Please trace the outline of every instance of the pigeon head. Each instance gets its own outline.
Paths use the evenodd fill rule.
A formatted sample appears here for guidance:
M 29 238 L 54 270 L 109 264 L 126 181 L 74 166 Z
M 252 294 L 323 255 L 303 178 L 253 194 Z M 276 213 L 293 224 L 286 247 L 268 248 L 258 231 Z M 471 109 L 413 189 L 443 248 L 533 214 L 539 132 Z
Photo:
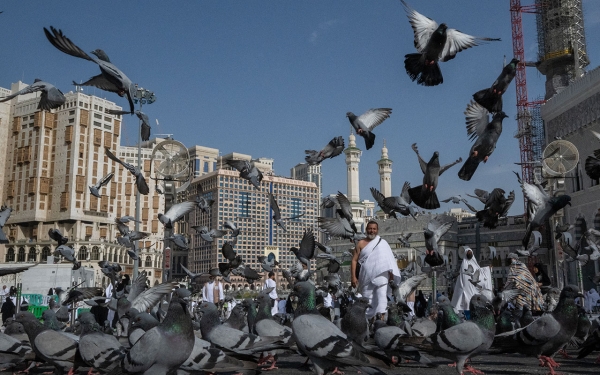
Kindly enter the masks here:
M 298 316 L 302 314 L 316 311 L 316 293 L 315 286 L 311 283 L 307 281 L 299 282 L 294 284 L 294 291 L 298 298 L 298 307 L 296 313 Z
M 135 328 L 140 328 L 147 331 L 159 324 L 158 320 L 156 320 L 153 316 L 148 313 L 144 312 L 137 315 L 132 319 L 130 321 L 130 326 L 129 333 Z
M 436 32 L 443 35 L 446 34 L 447 26 L 445 23 L 441 23 L 436 30 Z
M 508 117 L 505 112 L 501 111 L 499 112 L 494 115 L 494 119 L 498 118 L 499 119 L 501 120 Z
M 38 319 L 36 318 L 34 314 L 28 311 L 22 311 L 17 314 L 16 313 L 15 320 L 16 322 L 23 323 L 32 321 L 36 321 L 39 323 Z
M 355 114 L 351 112 L 347 112 L 346 115 L 347 119 L 348 117 L 350 121 L 352 121 L 357 117 L 354 115 Z
M 509 65 L 513 65 L 516 69 L 517 64 L 521 63 L 519 62 L 521 61 L 516 58 L 513 58 L 509 64 Z
M 567 205 L 571 205 L 571 197 L 567 195 L 562 195 L 561 196 L 554 198 L 551 202 L 554 209 L 559 210 L 563 208 Z
M 566 285 L 562 290 L 560 296 L 561 299 L 566 298 L 570 298 L 574 299 L 578 297 L 584 298 L 583 294 L 579 291 L 579 288 L 575 285 Z
M 101 49 L 97 49 L 91 52 L 91 53 L 98 57 L 99 59 L 104 61 L 106 62 L 110 62 L 110 60 L 107 54 Z

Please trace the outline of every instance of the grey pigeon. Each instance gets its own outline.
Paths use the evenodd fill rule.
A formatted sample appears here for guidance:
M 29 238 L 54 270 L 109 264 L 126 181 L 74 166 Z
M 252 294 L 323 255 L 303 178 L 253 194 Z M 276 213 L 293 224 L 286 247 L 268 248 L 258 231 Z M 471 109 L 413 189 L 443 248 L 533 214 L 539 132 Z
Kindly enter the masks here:
M 206 198 L 202 195 L 203 191 L 200 185 L 199 184 L 198 193 L 196 197 L 196 202 L 197 206 L 200 210 L 203 213 L 207 213 L 209 212 L 211 207 L 214 203 L 214 199 Z
M 1 208 L 0 213 L 0 244 L 5 243 L 9 243 L 9 241 L 4 232 L 3 229 L 12 212 L 12 208 L 3 205 Z
M 90 193 L 96 197 L 101 199 L 101 195 L 99 191 L 103 186 L 107 186 L 109 182 L 110 182 L 114 175 L 114 174 L 115 173 L 111 172 L 106 175 L 97 181 L 95 185 L 89 186 Z
M 586 159 L 585 164 L 585 172 L 592 180 L 596 180 L 600 178 L 600 149 L 596 149 L 598 150 L 594 150 L 593 155 L 589 155 Z
M 215 238 L 219 238 L 223 237 L 226 233 L 226 232 L 221 230 L 215 229 L 210 229 L 209 231 L 209 228 L 205 226 L 192 226 L 192 228 L 196 230 L 200 235 L 202 239 L 208 242 L 213 242 Z
M 507 65 L 503 67 L 502 72 L 494 82 L 490 88 L 481 90 L 473 94 L 473 99 L 490 112 L 495 113 L 501 112 L 503 107 L 502 96 L 506 91 L 511 82 L 514 78 L 517 71 L 517 67 L 520 61 L 514 57 Z
M 409 237 L 410 238 L 412 234 L 413 233 L 404 234 L 404 232 L 402 232 L 400 236 L 399 238 L 398 236 L 398 241 L 405 247 L 410 247 Z
M 174 242 L 178 247 L 186 250 L 189 249 L 189 242 L 188 238 L 184 235 L 180 234 L 174 234 L 170 236 L 163 239 L 164 240 L 169 240 Z
M 452 305 L 450 300 L 445 296 L 441 296 L 438 299 L 438 306 L 437 321 L 436 326 L 437 324 L 436 332 L 442 331 L 459 324 L 462 322 L 459 316 L 455 311 Z
M 532 231 L 533 231 L 545 224 L 546 220 L 548 219 L 558 211 L 567 205 L 571 205 L 571 197 L 567 195 L 561 195 L 556 197 L 548 195 L 545 191 L 542 186 L 538 184 L 534 185 L 521 180 L 518 174 L 515 172 L 523 191 L 523 194 L 527 200 L 528 211 L 527 213 L 528 223 L 525 235 L 522 241 L 523 246 L 527 248 Z
M 462 200 L 463 198 L 459 195 L 455 195 L 457 196 L 452 196 L 446 199 L 441 201 L 442 202 L 446 203 L 451 202 L 454 204 L 459 204 Z
M 32 351 L 31 345 L 27 341 L 22 341 L 6 333 L 0 333 L 0 371 L 3 372 L 9 368 L 26 361 L 26 355 Z
M 417 83 L 426 86 L 434 86 L 443 83 L 443 77 L 437 61 L 445 62 L 454 58 L 458 52 L 471 47 L 476 46 L 483 42 L 492 41 L 499 41 L 499 39 L 476 37 L 463 33 L 455 29 L 448 28 L 445 22 L 439 25 L 433 20 L 417 12 L 413 9 L 409 7 L 405 1 L 401 0 L 406 12 L 414 32 L 414 44 L 418 53 L 409 54 L 405 55 L 405 69 L 412 81 L 417 80 Z
M 105 152 L 108 158 L 123 166 L 126 169 L 135 177 L 136 181 L 135 180 L 136 186 L 140 194 L 147 195 L 149 194 L 149 188 L 143 175 L 142 169 L 133 165 L 122 161 L 111 152 L 109 148 L 105 148 Z
M 124 357 L 126 353 L 125 349 L 119 342 L 115 336 L 106 334 L 102 331 L 101 327 L 96 321 L 93 314 L 89 312 L 85 312 L 78 316 L 78 320 L 82 326 L 82 330 L 79 341 L 79 352 L 84 362 L 102 373 L 107 373 L 111 374 L 120 369 L 121 361 Z
M 466 181 L 470 180 L 481 162 L 486 163 L 488 159 L 496 148 L 496 144 L 502 132 L 502 122 L 504 118 L 509 117 L 503 112 L 497 112 L 493 117 L 491 123 L 489 120 L 488 111 L 480 105 L 471 100 L 465 112 L 467 128 L 467 132 L 471 140 L 475 139 L 475 142 L 471 148 L 469 156 L 458 173 L 459 178 Z
M 223 223 L 223 227 L 232 231 L 231 234 L 231 236 L 235 238 L 236 237 L 240 234 L 240 229 L 236 226 L 234 222 L 229 220 L 227 220 Z
M 187 302 L 173 293 L 165 319 L 155 327 L 145 332 L 143 336 L 133 345 L 123 360 L 123 368 L 129 372 L 144 372 L 144 374 L 166 374 L 176 369 L 184 363 L 190 356 L 194 347 L 195 337 L 191 318 L 188 312 Z M 168 348 L 168 353 L 165 353 L 165 348 Z
M 185 215 L 193 211 L 196 206 L 195 202 L 186 201 L 179 203 L 175 204 L 164 214 L 160 213 L 157 215 L 160 222 L 168 229 L 173 228 L 173 224 L 178 221 L 182 219 Z
M 357 230 L 353 219 L 352 208 L 351 204 L 347 197 L 342 193 L 338 191 L 336 198 L 337 202 L 340 208 L 336 210 L 339 217 L 347 219 L 352 229 L 356 234 Z
M 22 324 L 29 338 L 33 350 L 37 356 L 55 367 L 55 374 L 63 375 L 67 371 L 73 369 L 78 346 L 77 337 L 73 337 L 63 332 L 58 332 L 43 326 L 31 312 L 27 311 L 22 311 L 17 314 L 15 320 Z
M 131 221 L 132 222 L 142 222 L 140 221 L 135 219 L 135 217 L 126 215 L 119 218 L 117 218 L 116 222 L 120 223 L 127 224 Z
M 332 158 L 341 154 L 345 147 L 344 140 L 343 136 L 339 136 L 333 138 L 323 149 L 319 151 L 313 150 L 305 150 L 306 155 L 305 160 L 309 165 L 318 165 L 324 160 L 328 158 Z
M 387 209 L 392 210 L 401 214 L 404 216 L 410 216 L 416 220 L 417 213 L 414 207 L 410 205 L 413 202 L 409 194 L 410 184 L 407 180 L 403 185 L 402 191 L 399 196 L 395 196 L 387 197 L 383 199 L 383 204 Z
M 400 283 L 399 285 L 393 280 L 390 281 L 389 284 L 396 302 L 406 302 L 408 296 L 415 292 L 418 286 L 427 278 L 427 274 L 420 274 L 411 277 Z
M 0 99 L 0 103 L 5 102 L 17 96 L 38 92 L 41 92 L 41 97 L 37 107 L 38 110 L 44 110 L 49 111 L 57 108 L 65 104 L 66 98 L 60 90 L 51 84 L 35 78 L 34 83 L 19 91 L 11 95 L 1 98 Z
M 460 158 L 454 162 L 440 167 L 439 158 L 439 154 L 436 150 L 429 162 L 426 163 L 420 156 L 416 143 L 411 146 L 413 150 L 417 155 L 420 167 L 424 175 L 422 185 L 408 189 L 408 193 L 413 202 L 419 207 L 427 209 L 436 209 L 441 206 L 437 197 L 436 190 L 438 183 L 439 176 L 448 169 L 456 164 L 462 162 L 462 158 Z
M 231 311 L 228 319 L 222 323 L 228 327 L 239 330 L 243 330 L 247 325 L 245 317 L 246 317 L 245 308 L 240 304 L 236 304 Z
M 148 141 L 150 138 L 151 129 L 149 121 L 149 117 L 143 112 L 139 110 L 133 111 L 113 110 L 109 110 L 105 111 L 110 114 L 116 115 L 135 114 L 141 122 L 141 133 L 140 133 L 142 141 Z
M 293 247 L 289 249 L 295 254 L 297 259 L 304 264 L 308 266 L 310 265 L 310 260 L 314 258 L 315 254 L 315 244 L 316 242 L 311 228 L 307 228 L 304 233 L 302 240 L 301 240 L 299 248 Z
M 42 320 L 44 321 L 43 326 L 51 329 L 55 331 L 59 331 L 63 330 L 66 326 L 62 323 L 57 320 L 55 311 L 51 309 L 46 309 L 42 314 Z
M 444 262 L 438 250 L 438 243 L 443 235 L 450 229 L 455 219 L 446 215 L 440 215 L 431 219 L 424 230 L 424 234 L 426 250 L 425 262 L 432 267 L 441 266 Z
M 291 220 L 296 219 L 304 215 L 304 214 L 297 215 L 287 218 L 282 218 L 280 209 L 278 204 L 275 198 L 272 193 L 269 193 L 269 200 L 271 209 L 273 213 L 272 217 L 276 224 L 277 225 L 281 227 L 284 231 L 287 231 L 284 220 Z
M 196 336 L 194 340 L 194 345 L 190 355 L 178 369 L 188 373 L 195 373 L 202 372 L 211 374 L 225 372 L 234 372 L 243 373 L 243 371 L 252 371 L 256 370 L 256 363 L 249 361 L 242 361 L 225 354 L 222 350 L 212 347 L 211 343 L 201 339 Z
M 260 337 L 280 337 L 282 344 L 289 345 L 293 343 L 292 336 L 292 329 L 277 322 L 275 320 L 271 314 L 272 301 L 266 289 L 257 296 L 258 309 L 255 324 L 255 330 Z M 270 351 L 267 357 L 262 361 L 266 363 L 269 359 L 273 359 L 270 367 L 263 369 L 266 370 L 270 370 L 277 369 L 276 364 L 276 356 L 277 352 Z
M 475 195 L 471 195 L 467 194 L 467 196 L 478 199 L 480 202 L 486 204 L 489 198 L 489 192 L 486 191 L 481 189 L 475 189 L 474 191 Z
M 321 205 L 322 208 L 330 208 L 334 207 L 338 204 L 336 198 L 329 196 L 323 198 Z
M 141 312 L 134 317 L 130 319 L 129 324 L 129 328 L 127 329 L 128 335 L 128 340 L 131 346 L 133 346 L 145 332 L 155 327 L 159 324 L 159 321 L 149 313 L 145 312 Z
M 311 282 L 299 282 L 294 285 L 294 291 L 299 299 L 292 326 L 294 338 L 299 350 L 307 356 L 313 364 L 315 374 L 320 375 L 339 366 L 355 366 L 367 374 L 384 374 L 379 368 L 388 366 L 387 359 L 357 346 L 334 324 L 316 311 L 315 288 Z
M 394 209 L 390 208 L 383 204 L 386 197 L 374 187 L 371 187 L 370 190 L 373 197 L 377 203 L 384 213 L 390 217 L 398 219 Z
M 479 221 L 483 223 L 484 227 L 493 229 L 497 226 L 499 219 L 506 216 L 515 199 L 515 194 L 512 190 L 506 198 L 505 195 L 505 190 L 496 187 L 492 192 L 488 194 L 484 209 L 476 212 L 476 216 Z
M 103 90 L 116 93 L 120 96 L 126 96 L 129 102 L 130 108 L 130 112 L 134 112 L 134 108 L 133 97 L 135 96 L 136 86 L 124 73 L 113 64 L 103 50 L 97 49 L 92 52 L 97 58 L 92 58 L 77 46 L 59 30 L 55 29 L 54 27 L 50 27 L 51 32 L 44 28 L 45 35 L 52 45 L 61 51 L 72 56 L 81 58 L 98 64 L 102 74 L 93 77 L 78 86 L 93 86 Z
M 245 179 L 251 184 L 258 190 L 260 190 L 260 184 L 263 178 L 263 175 L 253 162 L 251 162 L 244 160 L 227 160 L 227 164 L 233 168 L 240 172 L 240 178 Z
M 258 256 L 257 259 L 261 266 L 264 271 L 269 272 L 273 271 L 274 267 L 280 264 L 279 263 L 275 258 L 275 255 L 272 251 L 266 256 Z
M 347 112 L 346 116 L 349 120 L 352 126 L 358 135 L 362 136 L 365 140 L 366 149 L 369 150 L 374 145 L 375 139 L 375 134 L 371 131 L 376 127 L 388 118 L 389 118 L 392 110 L 391 108 L 378 108 L 374 109 L 370 109 L 364 113 L 357 117 L 353 112 Z
M 49 229 L 48 233 L 49 237 L 58 243 L 58 245 L 63 245 L 67 243 L 68 243 L 68 238 L 62 235 L 62 233 L 57 229 Z
M 317 219 L 320 228 L 333 237 L 340 237 L 350 239 L 353 241 L 358 241 L 367 237 L 364 233 L 358 233 L 353 230 L 350 222 L 345 218 L 336 218 L 318 217 Z
M 369 303 L 369 299 L 365 297 L 360 297 L 353 303 L 342 318 L 340 328 L 350 341 L 351 340 L 362 347 L 368 336 L 369 331 L 368 329 L 368 325 L 365 314 L 367 309 L 372 307 Z

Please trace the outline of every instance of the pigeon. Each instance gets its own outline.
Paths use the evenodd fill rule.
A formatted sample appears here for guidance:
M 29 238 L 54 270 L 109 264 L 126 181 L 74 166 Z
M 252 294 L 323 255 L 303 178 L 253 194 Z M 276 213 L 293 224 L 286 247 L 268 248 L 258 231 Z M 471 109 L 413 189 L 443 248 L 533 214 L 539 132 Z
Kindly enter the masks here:
M 328 196 L 323 198 L 321 205 L 322 208 L 330 208 L 335 207 L 338 203 L 337 204 L 337 199 L 331 196 Z
M 242 330 L 246 326 L 245 315 L 244 307 L 240 304 L 236 304 L 232 309 L 228 319 L 222 324 L 233 329 Z
M 481 189 L 475 189 L 474 191 L 475 195 L 473 195 L 467 194 L 467 196 L 478 199 L 480 202 L 486 204 L 489 198 L 489 192 L 486 191 Z
M 162 239 L 163 241 L 167 240 L 171 241 L 177 246 L 182 249 L 187 250 L 189 249 L 189 242 L 188 238 L 184 235 L 180 234 L 174 234 L 170 236 Z
M 202 213 L 209 213 L 211 206 L 216 202 L 212 199 L 207 199 L 201 196 L 202 195 L 197 195 L 196 200 L 197 207 L 199 208 Z
M 62 332 L 58 332 L 43 326 L 35 316 L 30 311 L 21 311 L 16 315 L 15 320 L 22 324 L 28 336 L 33 350 L 39 358 L 55 367 L 55 374 L 61 375 L 68 371 L 73 369 L 78 346 L 76 338 Z
M 267 288 L 257 295 L 258 310 L 254 326 L 257 333 L 260 337 L 279 337 L 283 344 L 288 345 L 293 344 L 292 335 L 292 330 L 290 327 L 284 326 L 275 321 L 271 313 L 272 301 L 268 293 L 269 293 L 272 288 Z M 270 367 L 264 369 L 265 371 L 270 370 L 277 369 L 276 364 L 275 352 L 269 352 L 268 356 L 262 360 L 263 363 L 272 358 L 272 362 Z
M 375 134 L 371 131 L 376 127 L 388 118 L 389 118 L 392 110 L 391 108 L 378 108 L 374 109 L 370 109 L 364 113 L 357 117 L 353 112 L 347 112 L 346 116 L 349 120 L 356 133 L 365 139 L 366 149 L 368 150 L 373 147 L 375 140 Z
M 568 232 L 576 227 L 574 225 L 566 224 L 561 224 L 557 221 L 555 228 L 555 238 L 556 240 L 560 239 L 563 235 L 563 233 Z
M 574 299 L 577 297 L 584 298 L 577 286 L 571 285 L 567 285 L 562 289 L 558 304 L 554 310 L 550 313 L 545 314 L 522 329 L 497 335 L 493 345 L 503 352 L 514 352 L 537 357 L 540 362 L 540 366 L 547 366 L 553 374 L 554 372 L 554 367 L 560 366 L 551 357 L 570 341 L 576 332 L 578 321 L 578 311 Z
M 476 46 L 484 42 L 493 41 L 499 41 L 500 39 L 481 37 L 475 37 L 447 27 L 445 23 L 439 25 L 433 20 L 411 9 L 405 1 L 401 0 L 406 12 L 414 32 L 414 44 L 418 53 L 406 54 L 404 63 L 406 71 L 412 81 L 417 80 L 418 84 L 426 86 L 435 86 L 443 83 L 443 77 L 437 61 L 445 62 L 454 58 L 458 52 L 471 47 Z
M 9 241 L 4 232 L 3 229 L 12 212 L 12 208 L 4 205 L 0 208 L 0 244 L 5 243 L 9 243 Z
M 425 229 L 424 227 L 424 234 L 426 250 L 425 262 L 432 267 L 435 267 L 444 264 L 444 260 L 439 253 L 437 244 L 443 235 L 451 228 L 454 221 L 452 217 L 444 215 L 439 215 L 430 220 Z
M 339 217 L 345 219 L 349 222 L 350 226 L 355 233 L 358 232 L 353 219 L 352 208 L 351 204 L 347 197 L 342 193 L 338 191 L 336 198 L 337 202 L 340 208 L 336 210 Z
M 6 97 L 0 98 L 0 103 L 5 102 L 17 96 L 22 95 L 39 92 L 41 92 L 41 97 L 37 107 L 38 110 L 42 110 L 49 111 L 58 108 L 64 104 L 66 100 L 66 98 L 62 92 L 52 84 L 35 78 L 34 83 L 15 93 Z
M 59 297 L 60 303 L 62 306 L 66 306 L 70 304 L 74 304 L 81 301 L 92 298 L 96 296 L 101 296 L 104 291 L 101 287 L 76 287 L 70 288 L 66 291 L 64 291 L 59 287 L 55 288 L 56 292 Z M 60 321 L 60 318 L 57 311 L 57 317 Z
M 295 254 L 297 259 L 302 263 L 309 267 L 310 263 L 310 260 L 314 258 L 315 254 L 315 250 L 316 242 L 311 228 L 307 228 L 304 233 L 302 240 L 301 240 L 299 248 L 293 247 L 289 249 Z
M 513 58 L 508 64 L 504 66 L 501 73 L 490 88 L 481 90 L 473 94 L 473 100 L 483 107 L 488 111 L 492 113 L 497 113 L 502 112 L 502 96 L 506 91 L 511 82 L 516 75 L 517 67 L 520 62 L 517 58 Z
M 55 331 L 60 331 L 64 329 L 66 325 L 62 323 L 57 320 L 55 311 L 51 309 L 46 309 L 42 314 L 42 320 L 44 321 L 43 326 L 51 329 Z
M 470 180 L 474 174 L 479 164 L 482 162 L 486 163 L 496 147 L 496 144 L 502 132 L 502 122 L 504 118 L 509 117 L 502 111 L 496 113 L 490 123 L 488 115 L 488 111 L 480 105 L 471 100 L 465 112 L 467 128 L 467 132 L 471 140 L 475 139 L 475 142 L 471 148 L 469 156 L 458 173 L 459 178 L 466 181 Z
M 145 113 L 139 110 L 133 111 L 114 110 L 108 109 L 110 110 L 105 111 L 110 114 L 116 115 L 135 114 L 141 122 L 141 133 L 140 133 L 142 141 L 148 141 L 150 138 L 151 130 L 149 118 Z
M 49 229 L 48 234 L 50 238 L 58 243 L 58 245 L 64 245 L 68 243 L 68 238 L 62 235 L 62 233 L 57 229 Z
M 341 320 L 340 328 L 344 334 L 346 334 L 347 338 L 358 345 L 363 346 L 369 334 L 367 319 L 365 318 L 366 310 L 373 307 L 369 303 L 369 299 L 365 297 L 361 297 L 352 304 Z
M 548 219 L 558 211 L 567 205 L 571 205 L 571 197 L 567 195 L 562 195 L 555 197 L 549 196 L 539 184 L 533 185 L 521 180 L 517 172 L 515 172 L 523 191 L 523 194 L 527 200 L 528 211 L 527 215 L 529 222 L 527 226 L 526 233 L 522 241 L 523 246 L 527 248 L 532 231 L 535 230 L 545 223 L 547 219 Z
M 26 341 L 22 341 L 6 333 L 0 333 L 0 371 L 4 372 L 9 368 L 26 361 L 26 357 L 32 350 L 31 345 Z M 17 324 L 23 328 L 21 324 L 16 322 L 12 324 Z
M 263 270 L 267 272 L 272 272 L 275 266 L 279 265 L 279 262 L 275 259 L 275 255 L 272 251 L 266 256 L 260 256 L 260 255 L 257 257 Z
M 90 193 L 96 197 L 101 199 L 101 195 L 99 191 L 103 186 L 107 186 L 113 177 L 115 173 L 111 172 L 105 176 L 98 180 L 96 184 L 94 185 L 89 186 Z
M 209 373 L 232 372 L 242 373 L 246 370 L 256 370 L 256 363 L 249 361 L 242 361 L 225 354 L 222 350 L 212 347 L 210 342 L 201 339 L 196 336 L 194 339 L 194 345 L 190 355 L 178 369 L 188 373 L 196 373 L 200 372 Z
M 364 233 L 358 233 L 353 230 L 352 225 L 346 218 L 335 218 L 317 217 L 317 220 L 321 229 L 322 229 L 328 234 L 333 237 L 340 237 L 350 239 L 356 242 L 367 237 Z
M 113 373 L 119 370 L 120 364 L 126 353 L 125 349 L 119 342 L 115 336 L 106 334 L 102 331 L 100 326 L 96 321 L 93 314 L 89 312 L 84 312 L 76 318 L 80 322 L 82 329 L 78 346 L 81 357 L 85 363 L 102 373 Z
M 235 269 L 232 270 L 232 273 L 245 278 L 247 283 L 252 284 L 256 281 L 261 279 L 263 277 L 257 271 L 248 266 L 244 266 L 246 267 L 239 267 Z
M 398 219 L 398 218 L 394 210 L 395 209 L 391 209 L 384 205 L 385 196 L 381 193 L 375 188 L 371 186 L 370 190 L 373 197 L 377 203 L 384 213 L 390 217 L 392 217 Z
M 419 207 L 427 209 L 436 209 L 440 207 L 436 192 L 439 177 L 445 171 L 456 164 L 462 162 L 462 158 L 460 158 L 454 162 L 441 167 L 439 163 L 439 154 L 436 150 L 428 163 L 425 162 L 421 157 L 418 151 L 417 145 L 415 142 L 412 146 L 413 151 L 417 154 L 419 163 L 424 176 L 422 185 L 408 189 L 408 193 L 413 202 Z
M 185 215 L 193 211 L 196 206 L 195 202 L 189 201 L 179 203 L 175 204 L 164 214 L 159 213 L 158 216 L 159 221 L 163 224 L 165 228 L 169 229 L 173 228 L 173 224 L 178 221 L 182 219 Z
M 476 212 L 476 216 L 479 221 L 482 222 L 484 227 L 492 229 L 496 228 L 499 220 L 499 218 L 506 216 L 515 199 L 515 194 L 512 190 L 506 198 L 504 195 L 505 193 L 503 189 L 499 188 L 495 188 L 492 192 L 488 194 L 484 209 Z
M 59 30 L 51 26 L 50 31 L 44 27 L 45 35 L 52 45 L 61 51 L 72 56 L 81 58 L 98 64 L 102 74 L 93 77 L 84 83 L 75 85 L 82 86 L 93 86 L 108 91 L 116 93 L 120 96 L 126 96 L 129 102 L 130 108 L 130 112 L 134 112 L 134 104 L 133 100 L 136 90 L 136 86 L 124 73 L 111 63 L 110 59 L 104 51 L 100 49 L 96 49 L 92 53 L 96 58 L 91 57 L 77 46 Z
M 194 347 L 195 337 L 191 318 L 188 312 L 187 302 L 180 298 L 177 294 L 173 294 L 164 320 L 155 327 L 145 332 L 143 336 L 132 346 L 122 362 L 124 369 L 129 372 L 144 372 L 144 374 L 166 374 L 176 369 L 188 360 Z M 168 348 L 168 355 L 165 355 L 165 348 Z
M 305 150 L 306 155 L 305 160 L 309 165 L 318 165 L 324 160 L 328 158 L 332 158 L 341 154 L 345 147 L 344 140 L 343 136 L 339 136 L 333 138 L 323 149 L 319 151 L 313 150 Z
M 260 190 L 260 184 L 263 178 L 263 175 L 253 162 L 251 162 L 244 160 L 227 160 L 227 164 L 233 168 L 240 172 L 240 178 L 245 179 L 251 184 L 258 190 Z
M 121 223 L 126 224 L 130 222 L 130 221 L 135 222 L 140 222 L 141 224 L 141 221 L 135 219 L 135 217 L 126 215 L 127 216 L 123 216 L 117 219 L 118 222 Z
M 240 234 L 240 230 L 235 224 L 233 221 L 228 220 L 223 223 L 223 227 L 232 231 L 231 234 L 231 236 L 235 238 L 236 237 Z
M 287 230 L 284 221 L 285 220 L 291 220 L 296 219 L 304 215 L 304 214 L 293 216 L 285 219 L 281 217 L 281 214 L 279 206 L 275 198 L 272 193 L 269 192 L 269 200 L 271 209 L 273 213 L 272 217 L 276 224 L 277 225 L 281 227 L 284 231 L 285 233 Z
M 210 229 L 209 231 L 209 228 L 205 226 L 192 226 L 192 228 L 196 230 L 200 235 L 202 239 L 208 242 L 213 242 L 215 238 L 219 238 L 223 237 L 226 233 L 226 232 L 221 230 L 215 229 Z
M 579 345 L 580 351 L 577 357 L 579 359 L 587 357 L 592 351 L 596 351 L 600 350 L 600 327 L 599 329 L 596 323 L 596 329 L 591 328 L 588 336 L 583 343 Z M 595 363 L 600 363 L 600 356 L 598 356 Z M 598 318 L 595 319 L 598 321 Z
M 321 315 L 316 309 L 315 288 L 311 282 L 299 282 L 294 285 L 294 291 L 299 299 L 294 319 L 292 322 L 293 336 L 300 351 L 308 356 L 314 367 L 314 372 L 318 375 L 322 375 L 326 372 L 339 366 L 355 366 L 367 374 L 385 374 L 377 368 L 390 366 L 388 360 L 373 352 L 368 351 L 353 344 L 351 340 L 334 324 L 329 320 Z
M 405 235 L 403 231 L 400 236 L 400 237 L 397 238 L 399 242 L 404 246 L 402 247 L 410 247 L 410 244 L 409 239 L 412 235 L 412 233 L 409 233 Z
M 410 216 L 416 220 L 417 213 L 415 209 L 411 206 L 412 200 L 409 194 L 410 184 L 407 180 L 403 185 L 402 191 L 399 196 L 394 196 L 388 197 L 383 199 L 383 204 L 387 209 L 392 210 L 401 214 L 404 216 Z
M 105 148 L 105 151 L 108 158 L 123 166 L 126 169 L 135 177 L 136 181 L 136 186 L 140 194 L 147 195 L 149 194 L 149 188 L 143 175 L 141 168 L 128 163 L 122 161 L 118 158 L 111 152 L 109 148 Z
M 441 296 L 438 298 L 437 305 L 438 309 L 436 326 L 437 324 L 436 332 L 440 332 L 462 323 L 460 316 L 456 312 L 453 307 L 450 300 L 445 296 Z
M 423 273 L 411 277 L 406 280 L 398 285 L 394 280 L 389 281 L 389 285 L 396 302 L 406 302 L 408 295 L 409 297 L 426 278 L 427 280 L 427 275 Z
M 592 180 L 596 180 L 600 179 L 600 149 L 596 149 L 598 150 L 594 150 L 594 155 L 587 156 L 585 163 L 585 172 Z
M 452 196 L 447 199 L 440 201 L 446 203 L 452 202 L 454 204 L 459 204 L 464 199 L 459 195 L 455 195 L 457 196 Z

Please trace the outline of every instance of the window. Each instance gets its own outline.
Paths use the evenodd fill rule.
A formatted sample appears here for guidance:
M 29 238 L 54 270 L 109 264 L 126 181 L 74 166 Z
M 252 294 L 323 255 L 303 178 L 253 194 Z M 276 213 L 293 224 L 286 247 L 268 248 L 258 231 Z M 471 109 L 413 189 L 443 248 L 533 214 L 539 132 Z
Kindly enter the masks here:
M 36 260 L 36 251 L 35 247 L 30 247 L 27 258 L 28 263 L 29 262 L 35 262 Z
M 146 256 L 145 263 L 144 267 L 152 267 L 152 261 L 150 256 Z
M 298 216 L 302 214 L 301 209 L 301 202 L 299 198 L 291 198 L 291 213 L 292 217 Z M 296 217 L 298 218 L 291 219 L 294 221 L 300 221 L 300 218 Z
M 77 255 L 78 260 L 85 260 L 88 258 L 88 254 L 87 247 L 85 246 L 81 246 L 79 250 L 78 257 Z
M 17 262 L 25 262 L 25 249 L 24 247 L 20 247 L 18 251 Z
M 10 247 L 7 251 L 5 259 L 6 262 L 14 262 L 15 260 L 15 253 L 14 248 Z
M 42 262 L 46 262 L 47 259 L 51 254 L 50 248 L 47 246 L 45 246 L 42 250 L 41 256 L 41 260 Z
M 240 204 L 239 209 L 241 218 L 242 217 L 249 217 L 250 211 L 249 213 L 250 199 L 250 193 L 246 192 L 240 192 Z
M 203 171 L 204 173 L 208 173 L 209 171 L 209 164 L 208 162 L 204 162 L 204 167 Z
M 98 246 L 94 246 L 92 249 L 91 254 L 91 260 L 99 260 L 99 248 Z

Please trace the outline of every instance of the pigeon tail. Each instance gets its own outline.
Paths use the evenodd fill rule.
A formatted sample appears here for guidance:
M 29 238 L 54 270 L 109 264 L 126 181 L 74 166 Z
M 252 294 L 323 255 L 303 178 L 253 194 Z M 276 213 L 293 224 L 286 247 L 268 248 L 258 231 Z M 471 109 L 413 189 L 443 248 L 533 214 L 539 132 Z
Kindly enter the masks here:
M 375 142 L 375 134 L 371 132 L 367 132 L 364 136 L 366 146 L 366 150 L 368 150 L 372 148 Z
M 595 157 L 591 155 L 587 157 L 585 164 L 585 169 L 586 173 L 591 179 L 595 180 L 600 179 L 600 160 Z
M 426 86 L 435 86 L 443 83 L 443 77 L 437 61 L 433 61 L 426 65 L 422 54 L 416 53 L 414 54 L 409 54 L 405 55 L 405 62 L 404 62 L 406 71 L 412 81 L 417 80 L 418 84 Z
M 486 228 L 493 229 L 497 227 L 498 221 L 498 216 L 491 215 L 487 209 L 483 209 L 485 210 L 478 211 L 476 212 L 476 216 L 478 220 L 478 221 L 483 222 L 483 226 Z
M 471 179 L 480 163 L 480 161 L 477 157 L 469 156 L 458 173 L 458 177 L 463 180 L 468 181 Z
M 435 191 L 423 191 L 422 185 L 420 185 L 415 187 L 408 189 L 408 193 L 414 204 L 422 208 L 427 209 L 436 209 L 440 207 L 440 204 L 437 195 Z
M 494 95 L 491 91 L 491 89 L 485 89 L 477 92 L 473 95 L 473 99 L 487 110 L 492 113 L 496 113 L 502 111 L 503 104 L 501 95 Z

